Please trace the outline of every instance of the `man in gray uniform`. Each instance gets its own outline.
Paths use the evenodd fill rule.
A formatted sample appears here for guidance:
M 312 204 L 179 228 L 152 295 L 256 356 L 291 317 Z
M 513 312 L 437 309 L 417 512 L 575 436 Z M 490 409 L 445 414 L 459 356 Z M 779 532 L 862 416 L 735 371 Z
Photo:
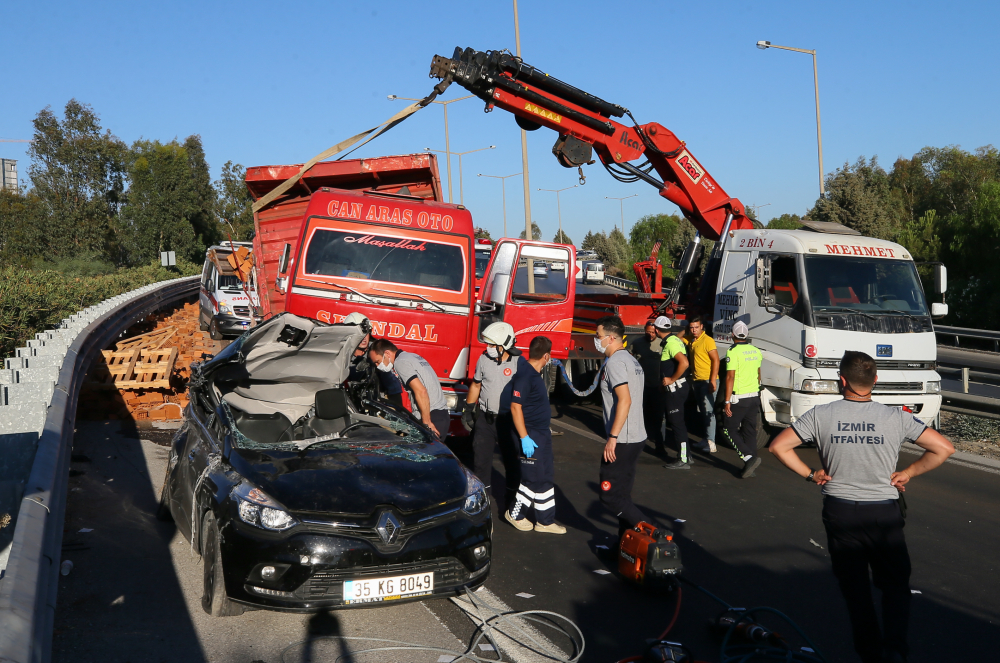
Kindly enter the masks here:
M 510 324 L 502 322 L 491 323 L 480 335 L 487 345 L 477 362 L 473 382 L 469 389 L 462 417 L 463 426 L 473 433 L 473 471 L 486 487 L 488 493 L 491 486 L 494 448 L 499 445 L 505 470 L 506 496 L 505 508 L 511 508 L 521 479 L 520 462 L 511 429 L 512 423 L 509 405 L 501 408 L 501 396 L 520 366 L 526 362 L 520 357 L 521 351 L 515 347 L 514 329 Z
M 431 366 L 425 359 L 414 353 L 400 350 L 388 339 L 380 339 L 369 345 L 369 357 L 379 371 L 393 372 L 408 391 L 412 403 L 419 412 L 422 423 L 427 426 L 443 441 L 448 436 L 450 425 L 450 417 L 440 383 Z
M 624 325 L 618 316 L 605 316 L 598 320 L 595 341 L 596 349 L 607 357 L 600 380 L 607 438 L 600 470 L 600 501 L 617 516 L 619 521 L 619 543 L 625 531 L 647 520 L 634 504 L 631 497 L 637 461 L 645 446 L 646 434 L 643 418 L 643 394 L 645 381 L 642 368 L 636 359 L 624 349 Z
M 813 407 L 777 436 L 769 448 L 781 463 L 807 480 L 820 485 L 824 496 L 823 517 L 833 570 L 846 602 L 852 626 L 854 646 L 864 663 L 905 663 L 908 652 L 907 633 L 911 593 L 909 587 L 910 561 L 903 532 L 905 510 L 900 508 L 900 495 L 911 478 L 940 466 L 955 450 L 949 441 L 908 412 L 871 401 L 871 393 L 877 380 L 875 360 L 865 353 L 846 351 L 840 365 L 840 377 L 843 400 Z M 903 471 L 896 471 L 902 441 L 913 441 L 926 451 Z M 816 443 L 823 469 L 812 470 L 793 451 L 802 442 Z M 870 588 L 869 567 L 872 581 L 882 592 L 882 627 L 881 631 Z

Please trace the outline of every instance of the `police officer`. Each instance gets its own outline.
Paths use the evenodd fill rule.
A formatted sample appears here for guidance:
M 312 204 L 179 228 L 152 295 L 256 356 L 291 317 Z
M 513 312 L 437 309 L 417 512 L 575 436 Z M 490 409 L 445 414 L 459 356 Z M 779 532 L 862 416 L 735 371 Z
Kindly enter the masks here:
M 770 448 L 780 462 L 800 476 L 821 486 L 824 497 L 822 517 L 828 538 L 828 547 L 833 569 L 848 608 L 855 649 L 864 663 L 905 662 L 908 652 L 907 631 L 911 594 L 909 586 L 910 562 L 903 531 L 904 517 L 899 498 L 910 479 L 940 466 L 955 450 L 949 441 L 908 412 L 871 401 L 871 394 L 877 380 L 875 360 L 865 353 L 847 351 L 841 361 L 839 376 L 844 399 L 816 406 L 799 416 L 794 424 L 777 435 Z M 902 441 L 914 441 L 925 452 L 904 470 L 896 471 Z M 811 469 L 793 451 L 802 442 L 816 443 L 823 469 Z M 872 600 L 871 581 L 882 591 L 882 629 Z
M 555 523 L 554 464 L 550 424 L 551 414 L 547 387 L 541 374 L 551 359 L 552 340 L 542 336 L 535 336 L 529 346 L 528 366 L 523 367 L 510 381 L 510 407 L 513 424 L 513 431 L 521 447 L 521 478 L 514 505 L 504 516 L 517 530 L 560 534 L 565 534 L 567 530 L 564 526 Z M 534 509 L 536 521 L 533 527 L 524 514 L 530 508 Z
M 431 365 L 422 357 L 414 353 L 400 350 L 389 339 L 380 339 L 369 345 L 369 357 L 379 371 L 393 373 L 408 391 L 412 403 L 419 412 L 422 423 L 433 431 L 442 442 L 448 437 L 450 425 L 450 416 L 440 383 Z
M 754 470 L 759 466 L 761 459 L 757 452 L 757 420 L 760 409 L 760 369 L 763 359 L 761 351 L 748 342 L 748 326 L 742 321 L 738 321 L 733 325 L 732 334 L 733 344 L 727 352 L 726 360 L 726 370 L 724 435 L 736 449 L 744 464 L 740 477 L 747 478 L 754 476 Z
M 619 316 L 606 316 L 598 319 L 595 340 L 596 349 L 607 357 L 600 379 L 603 404 L 606 439 L 600 471 L 600 500 L 619 520 L 619 543 L 624 532 L 647 520 L 631 499 L 637 461 L 645 446 L 646 434 L 643 419 L 643 405 L 644 375 L 638 361 L 624 349 L 623 341 L 625 328 Z
M 652 321 L 645 324 L 643 337 L 628 344 L 628 349 L 638 361 L 643 370 L 645 380 L 643 399 L 644 424 L 649 441 L 653 442 L 658 455 L 665 456 L 662 426 L 664 414 L 660 368 L 663 340 L 659 336 Z
M 678 458 L 663 467 L 670 469 L 690 469 L 694 460 L 687 455 L 688 433 L 685 420 L 685 406 L 690 390 L 690 375 L 687 349 L 681 337 L 685 327 L 665 316 L 658 316 L 654 322 L 657 335 L 664 340 L 659 371 L 662 388 L 662 397 L 667 420 L 671 427 L 674 447 L 678 454 Z
M 484 352 L 477 361 L 473 382 L 468 391 L 467 400 L 463 409 L 462 422 L 466 430 L 473 431 L 473 471 L 486 487 L 488 492 L 491 486 L 494 449 L 499 445 L 504 466 L 507 487 L 505 509 L 511 507 L 520 479 L 521 466 L 511 432 L 509 396 L 506 403 L 501 403 L 503 392 L 519 369 L 528 364 L 520 357 L 521 351 L 515 347 L 514 329 L 509 323 L 496 322 L 489 325 L 480 335 L 487 344 Z

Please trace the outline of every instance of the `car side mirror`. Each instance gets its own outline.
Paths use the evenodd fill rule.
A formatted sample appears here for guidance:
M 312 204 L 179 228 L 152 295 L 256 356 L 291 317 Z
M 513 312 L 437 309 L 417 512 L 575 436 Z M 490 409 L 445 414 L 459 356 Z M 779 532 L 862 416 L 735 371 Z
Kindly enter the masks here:
M 287 270 L 290 258 L 291 245 L 287 243 L 284 246 L 281 256 L 279 260 L 278 269 L 278 274 L 284 274 Z
M 934 267 L 934 286 L 936 294 L 941 295 L 945 294 L 947 290 L 947 269 L 945 265 L 941 264 L 936 264 Z
M 949 311 L 949 306 L 945 303 L 931 303 L 931 314 L 932 318 L 941 318 L 947 316 Z
M 497 274 L 494 278 L 490 292 L 490 302 L 497 306 L 501 306 L 505 303 L 508 290 L 509 290 L 511 276 L 508 274 Z
M 771 260 L 769 256 L 763 256 L 756 259 L 755 264 L 755 290 L 758 300 L 759 305 L 764 308 L 773 307 L 776 303 L 774 295 L 771 294 L 772 286 Z
M 476 302 L 475 315 L 490 314 L 495 313 L 497 309 L 497 304 L 490 302 Z

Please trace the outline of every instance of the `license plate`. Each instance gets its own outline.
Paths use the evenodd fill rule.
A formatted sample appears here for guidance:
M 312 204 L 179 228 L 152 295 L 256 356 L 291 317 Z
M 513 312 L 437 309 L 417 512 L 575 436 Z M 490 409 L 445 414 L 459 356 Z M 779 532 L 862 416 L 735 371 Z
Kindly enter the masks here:
M 345 581 L 343 590 L 344 602 L 348 604 L 387 601 L 408 597 L 427 595 L 432 593 L 434 586 L 434 572 L 429 572 L 381 578 Z
M 248 329 L 250 325 L 250 323 L 248 322 L 242 322 L 241 325 L 243 329 Z

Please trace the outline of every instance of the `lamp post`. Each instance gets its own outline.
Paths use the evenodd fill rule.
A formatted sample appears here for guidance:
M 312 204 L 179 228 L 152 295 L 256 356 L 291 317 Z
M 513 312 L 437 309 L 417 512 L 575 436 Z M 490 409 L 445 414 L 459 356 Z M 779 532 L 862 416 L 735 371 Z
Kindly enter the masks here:
M 505 180 L 508 178 L 520 175 L 523 173 L 518 173 L 506 176 L 499 176 L 482 174 L 480 173 L 477 177 L 486 177 L 500 179 L 502 184 L 503 213 L 504 227 L 504 237 L 508 237 L 507 228 L 505 196 Z
M 450 145 L 448 125 L 448 105 L 452 103 L 473 97 L 473 94 L 462 97 L 446 101 L 432 101 L 431 103 L 442 105 L 444 112 L 445 138 L 446 148 L 444 152 L 448 155 L 447 160 L 448 186 L 448 202 L 452 203 L 452 182 L 450 154 Z M 388 100 L 399 100 L 422 101 L 422 99 L 418 99 L 402 97 L 395 95 L 388 95 Z
M 579 185 L 575 185 L 557 190 L 544 189 L 540 188 L 537 190 L 542 191 L 553 192 L 557 194 L 557 208 L 559 231 L 560 240 L 564 239 L 561 223 L 561 216 L 560 193 L 567 190 L 574 188 L 578 188 Z
M 771 44 L 769 41 L 757 41 L 756 46 L 760 49 L 765 50 L 769 48 L 774 48 L 791 51 L 810 54 L 813 61 L 816 116 L 817 132 L 818 156 L 820 192 L 821 196 L 825 195 L 823 161 L 820 114 L 820 107 L 818 87 L 818 73 L 816 55 L 816 50 L 802 49 Z
M 480 151 L 491 149 L 495 149 L 495 144 L 487 147 L 463 152 L 455 153 L 444 152 L 439 150 L 434 150 L 430 148 L 425 148 L 425 151 L 443 153 L 449 154 L 449 164 L 450 162 L 450 156 L 454 155 L 459 157 L 460 194 L 460 204 L 464 205 L 464 191 L 462 165 L 462 157 L 465 155 Z M 449 190 L 451 185 L 449 182 Z
M 621 216 L 622 232 L 624 236 L 624 227 L 623 204 L 623 200 L 633 197 L 637 197 L 639 194 L 635 194 L 625 197 L 613 197 L 605 196 L 606 199 L 612 199 L 619 200 L 620 204 Z
M 531 239 L 532 235 L 532 227 L 530 204 L 530 190 L 528 165 L 527 132 L 521 128 L 522 167 L 523 179 L 525 220 L 526 238 Z M 513 0 L 513 7 L 515 31 L 515 37 L 516 55 L 519 60 L 521 57 L 521 52 L 519 26 L 518 7 L 517 0 Z M 532 271 L 530 267 L 531 262 L 529 259 L 528 281 L 529 279 L 529 292 L 534 292 L 533 275 Z

